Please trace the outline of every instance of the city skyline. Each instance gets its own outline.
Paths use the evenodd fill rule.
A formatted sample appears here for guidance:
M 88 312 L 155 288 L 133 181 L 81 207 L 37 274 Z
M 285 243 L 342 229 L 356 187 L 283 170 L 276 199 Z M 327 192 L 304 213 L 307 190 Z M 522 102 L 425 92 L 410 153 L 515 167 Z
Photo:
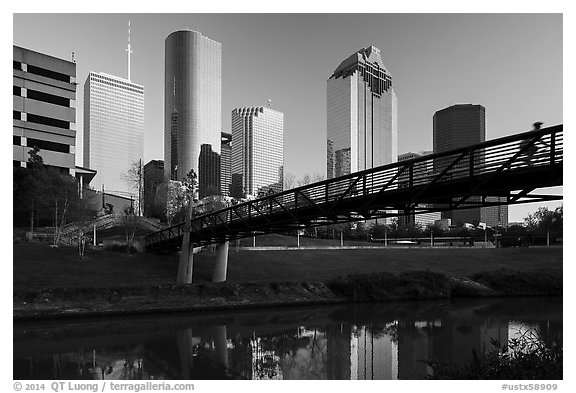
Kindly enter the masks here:
M 285 15 L 280 14 L 128 15 L 48 15 L 14 14 L 14 44 L 66 59 L 75 51 L 79 81 L 95 68 L 118 76 L 126 72 L 126 53 L 127 21 L 131 20 L 132 80 L 146 86 L 147 92 L 144 162 L 162 158 L 162 86 L 163 40 L 174 30 L 188 27 L 222 43 L 223 71 L 222 112 L 222 132 L 230 131 L 229 120 L 226 115 L 232 107 L 262 105 L 268 99 L 286 114 L 285 135 L 285 172 L 301 177 L 306 173 L 325 173 L 325 154 L 318 154 L 326 140 L 325 82 L 334 65 L 359 48 L 374 45 L 386 53 L 382 61 L 393 71 L 399 102 L 398 153 L 431 149 L 432 142 L 432 116 L 435 111 L 455 103 L 481 104 L 487 108 L 487 140 L 528 130 L 532 122 L 540 120 L 549 125 L 562 123 L 562 14 L 373 14 L 307 14 Z M 78 30 L 78 35 L 48 28 L 65 16 L 71 30 Z M 102 23 L 109 27 L 104 33 L 100 29 L 97 43 L 91 36 Z M 538 75 L 538 95 L 533 90 L 533 75 Z M 305 69 L 297 59 L 310 57 Z M 306 147 L 298 142 L 304 134 L 307 139 Z M 520 220 L 527 214 L 519 213 L 512 221 Z M 513 207 L 531 212 L 534 207 Z M 542 61 L 533 62 L 535 52 Z M 81 113 L 77 113 L 77 120 L 81 124 Z M 530 29 L 536 22 L 539 30 Z

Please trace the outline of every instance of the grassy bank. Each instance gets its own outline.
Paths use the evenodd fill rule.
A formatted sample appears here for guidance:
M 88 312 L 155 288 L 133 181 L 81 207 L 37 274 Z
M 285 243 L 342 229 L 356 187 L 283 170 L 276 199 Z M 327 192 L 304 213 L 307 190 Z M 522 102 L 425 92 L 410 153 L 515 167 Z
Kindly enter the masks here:
M 82 261 L 74 248 L 54 248 L 42 243 L 14 243 L 14 318 L 28 318 L 89 315 L 247 307 L 281 304 L 319 304 L 356 301 L 382 301 L 396 299 L 422 299 L 461 296 L 555 295 L 562 294 L 562 248 L 504 249 L 392 249 L 269 251 L 236 251 L 231 247 L 229 257 L 228 282 L 220 284 L 210 283 L 216 255 L 206 252 L 194 255 L 194 285 L 183 287 L 174 286 L 179 255 L 132 254 L 91 249 Z
M 453 276 L 469 277 L 478 272 L 498 271 L 502 269 L 522 271 L 530 271 L 542 269 L 562 269 L 562 248 L 527 248 L 481 249 L 458 248 L 448 249 L 373 249 L 343 250 L 237 251 L 230 245 L 227 281 L 231 283 L 289 281 L 325 281 L 354 274 L 369 274 L 379 272 L 401 273 L 407 271 L 431 271 Z M 52 248 L 42 243 L 20 243 L 13 246 L 14 289 L 36 289 L 60 287 L 108 287 L 148 285 L 167 285 L 175 283 L 179 255 L 175 253 L 166 255 L 148 253 L 129 256 L 123 253 L 99 250 L 87 250 L 85 259 L 81 260 L 74 248 Z M 194 255 L 194 283 L 206 283 L 211 281 L 215 262 L 215 254 L 204 252 Z M 294 240 L 288 237 L 284 243 Z

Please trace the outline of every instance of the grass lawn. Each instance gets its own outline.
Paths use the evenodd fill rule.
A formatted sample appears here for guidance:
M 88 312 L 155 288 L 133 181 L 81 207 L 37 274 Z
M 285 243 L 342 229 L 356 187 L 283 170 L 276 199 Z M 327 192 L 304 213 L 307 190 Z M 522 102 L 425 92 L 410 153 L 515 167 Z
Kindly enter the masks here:
M 416 249 L 317 250 L 283 251 L 236 251 L 231 243 L 229 255 L 228 282 L 324 281 L 340 276 L 359 273 L 390 272 L 394 273 L 413 270 L 429 270 L 449 275 L 468 276 L 478 272 L 504 269 L 526 271 L 541 269 L 562 270 L 562 248 L 524 248 L 478 249 L 460 248 Z M 118 252 L 98 250 L 87 250 L 85 259 L 81 260 L 75 248 L 51 248 L 45 243 L 14 243 L 13 254 L 14 289 L 33 289 L 63 287 L 98 287 L 143 286 L 175 283 L 179 254 L 159 255 L 150 253 L 129 255 Z M 215 261 L 215 254 L 205 251 L 194 256 L 194 282 L 210 282 Z M 284 245 L 295 245 L 296 238 L 271 235 L 256 238 L 256 245 L 280 245 L 284 237 Z M 301 238 L 301 246 L 318 244 L 315 239 Z M 251 245 L 252 239 L 246 239 L 244 245 Z M 335 245 L 335 240 L 329 240 L 330 245 Z

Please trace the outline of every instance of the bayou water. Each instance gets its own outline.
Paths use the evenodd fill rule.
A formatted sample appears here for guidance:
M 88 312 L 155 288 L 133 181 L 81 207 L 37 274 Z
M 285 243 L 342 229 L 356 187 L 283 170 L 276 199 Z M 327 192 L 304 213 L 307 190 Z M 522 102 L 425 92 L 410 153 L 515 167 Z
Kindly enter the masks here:
M 410 301 L 329 306 L 287 307 L 251 310 L 186 314 L 156 314 L 147 316 L 41 322 L 14 323 L 13 379 L 115 379 L 193 380 L 222 379 L 422 379 L 434 372 L 425 361 L 449 362 L 460 366 L 470 362 L 474 353 L 479 356 L 494 348 L 495 343 L 505 344 L 512 338 L 527 334 L 546 345 L 562 345 L 562 297 L 527 297 L 519 298 L 463 299 L 436 301 Z

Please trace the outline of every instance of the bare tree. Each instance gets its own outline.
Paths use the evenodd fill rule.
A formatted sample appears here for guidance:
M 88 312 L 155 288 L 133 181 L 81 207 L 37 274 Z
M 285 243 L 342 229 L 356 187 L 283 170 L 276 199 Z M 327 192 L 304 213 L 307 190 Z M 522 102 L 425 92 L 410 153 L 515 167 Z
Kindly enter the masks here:
M 137 226 L 137 218 L 132 208 L 129 207 L 124 210 L 124 220 L 125 232 L 127 247 L 127 254 L 131 254 L 131 248 L 133 240 L 134 239 Z
M 288 190 L 294 188 L 296 179 L 295 175 L 291 173 L 286 173 L 284 176 L 284 190 Z
M 324 175 L 317 173 L 315 173 L 311 175 L 305 174 L 301 179 L 297 180 L 297 186 L 299 187 L 321 181 L 325 179 Z
M 141 211 L 143 186 L 143 175 L 142 160 L 139 160 L 132 163 L 129 169 L 123 174 L 121 176 L 123 179 L 137 196 L 136 198 L 135 209 L 138 215 L 142 215 Z

